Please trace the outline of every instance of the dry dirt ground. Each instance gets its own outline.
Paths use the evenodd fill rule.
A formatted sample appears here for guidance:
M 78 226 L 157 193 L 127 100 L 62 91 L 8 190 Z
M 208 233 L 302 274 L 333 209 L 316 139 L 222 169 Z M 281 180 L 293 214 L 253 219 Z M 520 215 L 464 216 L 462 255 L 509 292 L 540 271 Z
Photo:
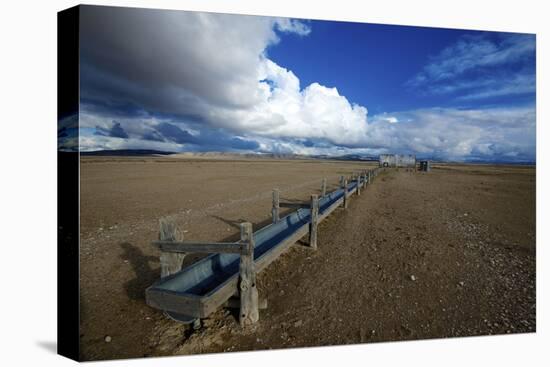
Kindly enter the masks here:
M 222 308 L 205 320 L 201 329 L 196 331 L 168 319 L 162 313 L 145 305 L 144 290 L 159 277 L 158 251 L 149 244 L 158 236 L 158 219 L 162 216 L 175 216 L 187 239 L 206 240 L 233 240 L 238 238 L 238 222 L 251 221 L 256 229 L 269 222 L 272 187 L 280 188 L 282 200 L 305 200 L 313 193 L 318 193 L 322 177 L 329 178 L 329 189 L 335 189 L 338 177 L 370 166 L 359 162 L 254 160 L 228 161 L 163 158 L 85 158 L 81 159 L 81 359 L 89 360 L 313 346 L 460 336 L 529 332 L 535 331 L 535 167 L 464 165 L 436 165 L 430 174 L 388 170 L 358 196 L 353 197 L 347 210 L 338 209 L 320 225 L 317 252 L 298 242 L 258 276 L 259 295 L 268 299 L 268 309 L 260 311 L 260 321 L 253 329 L 241 330 L 233 312 Z M 188 256 L 187 263 L 197 258 Z

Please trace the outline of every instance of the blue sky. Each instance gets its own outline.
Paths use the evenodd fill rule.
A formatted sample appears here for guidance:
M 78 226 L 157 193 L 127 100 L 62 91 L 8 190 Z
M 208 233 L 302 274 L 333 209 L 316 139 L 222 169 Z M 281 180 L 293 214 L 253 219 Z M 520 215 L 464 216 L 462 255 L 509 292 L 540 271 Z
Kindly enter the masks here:
M 433 107 L 480 107 L 488 105 L 505 105 L 535 103 L 534 83 L 528 92 L 465 100 L 460 98 L 473 90 L 461 90 L 454 93 L 429 93 L 426 88 L 449 85 L 460 82 L 470 82 L 483 78 L 506 78 L 521 72 L 535 77 L 535 52 L 526 52 L 521 57 L 486 67 L 474 67 L 469 73 L 457 74 L 452 79 L 439 82 L 431 81 L 421 85 L 413 83 L 415 77 L 444 50 L 461 42 L 469 42 L 473 46 L 487 42 L 499 45 L 511 39 L 518 40 L 513 44 L 535 44 L 534 35 L 420 27 L 397 26 L 346 22 L 312 21 L 308 23 L 312 30 L 308 37 L 290 35 L 279 44 L 268 49 L 269 56 L 273 61 L 294 71 L 304 84 L 319 82 L 324 85 L 335 87 L 352 102 L 368 105 L 370 114 Z M 447 61 L 457 56 L 458 52 L 448 54 Z
M 346 154 L 414 153 L 420 156 L 444 160 L 535 161 L 535 35 L 276 18 L 171 11 L 83 6 L 81 16 L 81 65 L 80 150 L 120 149 L 153 149 L 169 151 L 227 151 L 341 155 Z M 70 143 L 71 136 L 69 118 L 62 122 L 61 145 Z

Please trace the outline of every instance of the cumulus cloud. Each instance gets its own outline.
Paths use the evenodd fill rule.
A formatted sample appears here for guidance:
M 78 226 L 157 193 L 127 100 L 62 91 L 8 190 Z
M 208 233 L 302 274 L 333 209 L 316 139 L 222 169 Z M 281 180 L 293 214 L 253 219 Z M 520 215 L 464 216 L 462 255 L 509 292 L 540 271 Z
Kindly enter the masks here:
M 536 116 L 534 105 L 525 107 L 487 108 L 475 109 L 437 108 L 421 109 L 374 116 L 369 126 L 368 140 L 371 146 L 385 152 L 416 152 L 421 155 L 439 159 L 456 160 L 460 161 L 465 159 L 498 160 L 506 156 L 508 160 L 533 161 L 535 157 Z M 389 115 L 399 120 L 400 124 L 387 124 Z
M 277 31 L 305 36 L 312 30 L 303 22 L 292 19 L 216 14 L 96 7 L 85 7 L 81 17 L 82 59 L 81 95 L 88 111 L 100 108 L 124 110 L 140 109 L 158 114 L 174 115 L 189 123 L 197 122 L 238 134 L 252 133 L 258 136 L 326 139 L 336 144 L 356 145 L 365 141 L 367 108 L 351 103 L 334 88 L 327 88 L 315 82 L 301 90 L 300 81 L 292 71 L 284 69 L 269 59 L 266 53 L 268 47 L 280 41 Z M 179 143 L 185 143 L 188 137 L 180 136 Z M 154 139 L 158 134 L 145 135 Z M 100 124 L 98 131 L 105 133 Z
M 305 22 L 293 19 L 158 10 L 83 6 L 81 14 L 81 74 L 80 145 L 82 150 L 117 149 L 149 149 L 170 151 L 237 150 L 286 153 L 339 155 L 355 153 L 371 155 L 387 152 L 411 152 L 446 159 L 463 159 L 467 157 L 491 157 L 507 155 L 519 160 L 534 156 L 534 107 L 524 108 L 463 110 L 455 109 L 427 109 L 381 114 L 367 118 L 367 108 L 350 101 L 335 88 L 313 83 L 302 87 L 298 75 L 269 59 L 269 48 L 281 42 L 281 36 L 288 33 L 302 38 L 315 31 Z M 506 58 L 520 59 L 529 47 L 505 41 L 496 44 L 497 49 L 484 58 L 483 65 L 496 65 Z M 451 78 L 444 75 L 468 72 L 450 63 L 442 56 L 420 74 L 417 79 Z M 489 49 L 491 45 L 475 48 L 465 40 L 464 44 L 443 52 L 446 56 L 463 54 L 467 50 Z

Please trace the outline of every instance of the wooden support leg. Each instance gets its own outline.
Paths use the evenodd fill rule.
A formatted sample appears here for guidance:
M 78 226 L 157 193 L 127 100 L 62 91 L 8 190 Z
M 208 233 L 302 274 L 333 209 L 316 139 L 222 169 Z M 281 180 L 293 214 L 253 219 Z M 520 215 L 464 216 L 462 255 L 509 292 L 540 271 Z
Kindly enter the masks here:
M 356 192 L 357 196 L 360 196 L 360 176 L 358 175 L 356 179 L 357 184 L 356 187 L 357 187 Z
M 252 223 L 246 222 L 241 224 L 241 241 L 246 244 L 246 251 L 242 253 L 240 259 L 239 272 L 240 278 L 239 282 L 240 300 L 240 309 L 239 320 L 242 327 L 256 323 L 259 319 L 258 302 L 258 293 L 256 285 L 256 279 L 254 257 L 254 241 L 252 227 Z
M 316 251 L 317 247 L 317 232 L 318 224 L 319 204 L 319 200 L 317 195 L 311 195 L 311 218 L 309 238 L 309 246 Z
M 323 178 L 322 183 L 321 191 L 321 195 L 322 197 L 326 196 L 327 181 L 326 178 Z
M 280 217 L 279 213 L 280 205 L 280 199 L 279 190 L 275 189 L 274 188 L 272 195 L 272 222 L 275 223 L 279 221 Z
M 162 252 L 161 250 L 160 258 L 161 274 L 161 278 L 171 275 L 180 271 L 181 269 L 183 260 L 185 256 L 185 253 L 178 253 Z M 159 240 L 166 241 L 183 241 L 183 236 L 177 229 L 177 225 L 173 218 L 165 217 L 159 220 L 160 229 L 159 236 Z
M 344 185 L 343 183 L 344 189 L 344 199 L 343 203 L 344 209 L 347 209 L 348 205 L 348 183 L 347 179 L 344 179 Z

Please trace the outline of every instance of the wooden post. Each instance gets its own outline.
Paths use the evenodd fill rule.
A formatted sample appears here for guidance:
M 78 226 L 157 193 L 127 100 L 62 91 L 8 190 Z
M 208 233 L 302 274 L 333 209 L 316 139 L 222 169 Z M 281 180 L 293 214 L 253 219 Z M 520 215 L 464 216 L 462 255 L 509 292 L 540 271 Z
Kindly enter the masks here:
M 340 187 L 342 187 L 343 189 L 344 176 L 340 176 L 340 180 L 339 181 Z
M 347 209 L 348 205 L 348 183 L 347 179 L 344 179 L 344 199 L 343 203 L 344 209 Z
M 252 227 L 252 223 L 246 222 L 241 224 L 241 241 L 246 244 L 247 249 L 240 257 L 239 273 L 240 309 L 239 320 L 242 327 L 255 323 L 259 320 L 258 301 L 258 293 L 256 285 L 256 279 L 254 257 L 254 241 Z
M 317 247 L 317 230 L 318 224 L 319 204 L 319 200 L 317 195 L 311 195 L 311 219 L 309 237 L 309 246 L 316 251 Z
M 357 175 L 356 180 L 357 183 L 356 188 L 357 186 L 356 192 L 357 196 L 360 196 L 360 175 Z
M 322 182 L 321 193 L 321 197 L 327 196 L 326 195 L 327 179 L 325 178 L 323 178 Z
M 161 251 L 160 256 L 161 278 L 165 277 L 178 272 L 181 270 L 183 260 L 186 254 L 184 253 L 173 253 Z M 168 241 L 179 241 L 183 240 L 183 236 L 177 229 L 177 225 L 173 218 L 165 217 L 159 220 L 160 229 L 159 236 L 159 240 Z
M 280 217 L 279 213 L 280 205 L 280 198 L 279 191 L 278 189 L 274 189 L 272 195 L 272 221 L 273 223 L 277 223 L 279 221 Z

